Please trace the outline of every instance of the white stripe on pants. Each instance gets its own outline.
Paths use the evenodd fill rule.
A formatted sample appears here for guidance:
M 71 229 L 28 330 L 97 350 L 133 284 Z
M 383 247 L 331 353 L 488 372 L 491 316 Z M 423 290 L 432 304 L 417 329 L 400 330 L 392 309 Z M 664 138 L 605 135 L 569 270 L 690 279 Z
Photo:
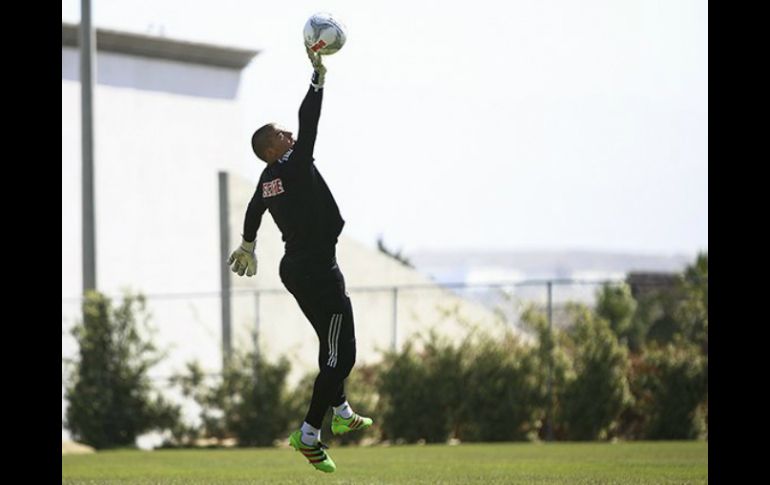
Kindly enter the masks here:
M 330 367 L 335 367 L 337 362 L 338 352 L 338 343 L 342 320 L 342 314 L 332 314 L 331 320 L 327 340 L 328 338 L 329 356 L 326 364 Z

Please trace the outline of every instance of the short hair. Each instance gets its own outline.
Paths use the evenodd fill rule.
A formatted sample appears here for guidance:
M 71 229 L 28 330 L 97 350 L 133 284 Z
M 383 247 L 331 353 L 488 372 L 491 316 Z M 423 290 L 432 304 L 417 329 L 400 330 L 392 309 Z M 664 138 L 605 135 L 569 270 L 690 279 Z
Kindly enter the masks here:
M 272 141 L 268 136 L 275 128 L 274 123 L 269 123 L 264 125 L 255 131 L 252 137 L 251 144 L 252 142 L 252 148 L 257 157 L 266 162 L 270 161 L 265 159 L 265 150 L 269 149 Z

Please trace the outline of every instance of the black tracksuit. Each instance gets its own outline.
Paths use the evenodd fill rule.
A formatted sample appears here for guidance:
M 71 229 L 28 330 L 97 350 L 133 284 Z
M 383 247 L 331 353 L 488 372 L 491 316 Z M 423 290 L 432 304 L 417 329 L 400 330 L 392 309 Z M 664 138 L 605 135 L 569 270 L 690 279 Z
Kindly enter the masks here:
M 285 253 L 280 265 L 281 280 L 293 295 L 318 336 L 320 345 L 318 360 L 320 371 L 314 385 L 313 396 L 305 421 L 319 430 L 328 407 L 341 404 L 345 401 L 344 382 L 355 362 L 356 349 L 352 307 L 346 292 L 344 278 L 336 262 L 335 247 L 344 223 L 332 194 L 314 163 L 313 152 L 322 101 L 323 89 L 316 90 L 311 85 L 299 109 L 299 133 L 294 147 L 277 162 L 268 165 L 262 173 L 256 190 L 246 212 L 243 236 L 246 241 L 254 241 L 265 210 L 269 210 L 285 241 Z

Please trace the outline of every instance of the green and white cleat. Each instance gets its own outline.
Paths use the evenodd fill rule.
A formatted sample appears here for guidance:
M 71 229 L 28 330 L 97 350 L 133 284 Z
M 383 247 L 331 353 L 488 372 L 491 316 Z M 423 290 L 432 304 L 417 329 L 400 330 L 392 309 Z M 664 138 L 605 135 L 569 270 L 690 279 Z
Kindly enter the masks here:
M 361 416 L 355 413 L 351 417 L 347 419 L 341 417 L 335 414 L 333 417 L 331 427 L 333 434 L 338 435 L 353 431 L 366 429 L 373 424 L 373 420 L 370 418 Z
M 329 448 L 319 441 L 315 446 L 308 446 L 301 441 L 302 430 L 297 430 L 289 436 L 289 444 L 297 451 L 301 452 L 309 462 L 313 466 L 318 470 L 323 472 L 330 473 L 336 471 L 336 465 L 329 455 L 324 450 Z

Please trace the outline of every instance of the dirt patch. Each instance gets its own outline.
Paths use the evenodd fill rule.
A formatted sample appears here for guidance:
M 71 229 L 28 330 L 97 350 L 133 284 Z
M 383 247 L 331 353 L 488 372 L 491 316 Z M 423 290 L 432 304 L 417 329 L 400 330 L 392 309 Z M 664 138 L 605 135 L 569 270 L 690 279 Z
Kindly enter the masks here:
M 80 443 L 69 441 L 62 441 L 62 455 L 73 454 L 86 454 L 95 452 L 94 448 Z

